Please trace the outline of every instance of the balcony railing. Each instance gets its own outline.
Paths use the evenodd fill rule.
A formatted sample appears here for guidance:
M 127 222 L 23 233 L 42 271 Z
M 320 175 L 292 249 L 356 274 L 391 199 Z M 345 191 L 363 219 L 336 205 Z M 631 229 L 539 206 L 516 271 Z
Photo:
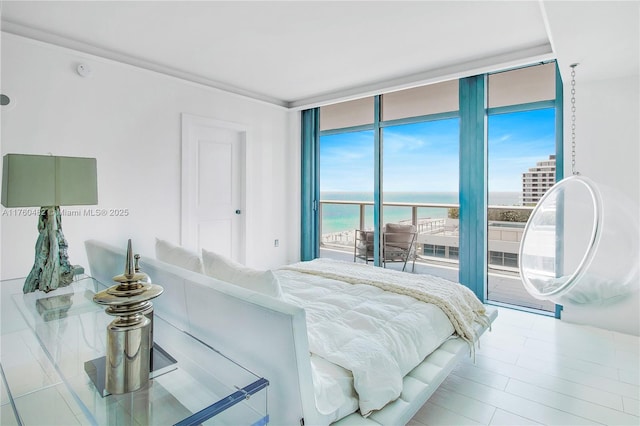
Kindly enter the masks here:
M 524 289 L 518 273 L 518 251 L 525 225 L 534 206 L 518 206 L 488 205 L 488 252 L 487 256 L 489 272 L 488 287 L 488 299 L 494 301 L 552 312 L 554 308 L 553 303 L 534 300 Z M 406 208 L 408 212 L 403 219 L 395 220 L 396 223 L 412 223 L 418 230 L 417 246 L 416 273 L 434 273 L 434 268 L 450 267 L 457 268 L 459 240 L 458 204 L 385 202 L 384 223 L 395 222 L 388 219 L 386 208 Z M 352 261 L 354 251 L 355 229 L 372 229 L 372 212 L 367 212 L 367 207 L 371 208 L 375 204 L 371 201 L 353 201 L 321 200 L 319 208 L 320 218 L 321 247 L 324 256 Z M 323 232 L 324 212 L 329 205 L 354 206 L 357 210 L 357 217 L 342 229 Z M 436 274 L 455 280 L 457 275 L 436 272 Z M 437 215 L 424 215 L 437 210 Z M 355 217 L 355 211 L 348 215 Z
M 458 204 L 430 203 L 384 202 L 382 207 L 406 207 L 410 212 L 405 219 L 397 222 L 414 224 L 419 233 L 417 241 L 419 245 L 430 244 L 458 247 Z M 320 200 L 320 223 L 321 245 L 325 247 L 353 249 L 355 235 L 354 229 L 372 229 L 367 223 L 366 207 L 375 205 L 372 201 Z M 498 245 L 500 251 L 517 254 L 524 226 L 534 206 L 515 206 L 489 205 L 489 222 L 488 237 L 491 251 L 492 242 Z M 350 205 L 358 207 L 358 220 L 353 226 L 331 232 L 323 232 L 324 207 L 328 205 Z M 438 209 L 444 212 L 435 217 L 419 217 L 419 209 Z
M 417 203 L 395 202 L 385 202 L 382 207 L 406 207 L 411 209 L 411 218 L 402 223 L 413 223 L 418 229 L 418 233 L 421 229 L 427 229 L 431 226 L 426 223 L 424 219 L 418 219 L 418 208 L 441 208 L 443 209 L 458 208 L 458 204 L 428 203 Z M 366 215 L 365 210 L 366 206 L 374 206 L 374 201 L 356 201 L 328 200 L 320 200 L 320 218 L 323 218 L 323 206 L 328 204 L 337 205 L 355 205 L 359 206 L 359 222 L 358 229 L 366 229 L 365 222 Z M 321 220 L 320 229 L 320 234 L 324 236 L 322 229 L 322 222 Z

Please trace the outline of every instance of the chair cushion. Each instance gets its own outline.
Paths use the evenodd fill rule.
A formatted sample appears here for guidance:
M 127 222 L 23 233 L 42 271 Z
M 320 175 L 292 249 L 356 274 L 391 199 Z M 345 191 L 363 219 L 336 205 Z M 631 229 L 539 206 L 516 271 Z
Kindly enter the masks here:
M 356 229 L 356 239 L 362 241 L 372 242 L 374 238 L 374 233 L 373 231 L 369 231 L 361 230 Z
M 389 243 L 396 242 L 407 243 L 411 243 L 413 239 L 416 232 L 416 227 L 413 225 L 407 225 L 391 223 L 387 223 L 384 228 L 384 232 L 386 235 L 386 242 Z
M 416 228 L 414 225 L 410 224 L 387 223 L 384 228 L 385 232 L 392 232 L 405 233 L 403 232 L 411 233 L 416 232 Z

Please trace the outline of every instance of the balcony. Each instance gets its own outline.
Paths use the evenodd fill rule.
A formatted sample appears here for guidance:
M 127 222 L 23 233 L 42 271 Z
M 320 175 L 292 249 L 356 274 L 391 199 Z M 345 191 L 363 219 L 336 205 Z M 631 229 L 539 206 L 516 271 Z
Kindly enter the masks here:
M 553 312 L 555 308 L 552 303 L 532 298 L 526 291 L 519 276 L 518 263 L 518 251 L 525 225 L 533 206 L 496 206 L 490 205 L 488 213 L 488 300 L 534 309 Z M 459 237 L 458 204 L 416 203 L 384 202 L 385 218 L 390 207 L 395 209 L 394 219 L 402 211 L 400 220 L 386 220 L 386 222 L 409 223 L 414 224 L 418 230 L 417 247 L 418 257 L 416 261 L 415 273 L 427 273 L 458 281 L 458 259 Z M 373 229 L 373 201 L 348 201 L 320 200 L 321 240 L 320 252 L 322 257 L 353 261 L 355 229 Z M 341 229 L 337 229 L 334 223 L 330 230 L 324 230 L 326 217 L 325 212 L 333 206 L 350 206 L 349 220 L 342 221 Z M 386 267 L 401 270 L 403 265 L 390 263 Z

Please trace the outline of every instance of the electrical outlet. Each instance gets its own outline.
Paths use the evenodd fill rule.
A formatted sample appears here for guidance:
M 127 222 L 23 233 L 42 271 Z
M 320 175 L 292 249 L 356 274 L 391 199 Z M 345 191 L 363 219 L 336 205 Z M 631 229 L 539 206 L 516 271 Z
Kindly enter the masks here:
M 279 239 L 275 239 L 274 242 L 274 247 L 279 247 Z

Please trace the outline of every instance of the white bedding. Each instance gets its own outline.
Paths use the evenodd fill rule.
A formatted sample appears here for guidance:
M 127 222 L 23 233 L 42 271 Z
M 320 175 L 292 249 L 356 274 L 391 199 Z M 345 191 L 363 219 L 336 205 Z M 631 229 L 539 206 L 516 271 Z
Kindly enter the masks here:
M 311 354 L 311 366 L 315 400 L 317 409 L 323 419 L 322 424 L 330 424 L 341 419 L 358 410 L 358 396 L 354 389 L 353 380 L 353 376 L 351 372 L 340 366 L 330 362 L 319 356 Z
M 355 404 L 352 386 L 356 391 L 361 414 L 365 416 L 399 397 L 402 390 L 402 378 L 454 333 L 454 327 L 441 309 L 434 305 L 421 302 L 409 296 L 396 294 L 365 284 L 353 284 L 290 270 L 274 271 L 280 281 L 285 301 L 303 307 L 306 312 L 310 349 L 314 366 L 314 383 L 316 390 L 316 405 L 323 414 L 341 412 Z M 332 366 L 324 360 L 337 365 Z

